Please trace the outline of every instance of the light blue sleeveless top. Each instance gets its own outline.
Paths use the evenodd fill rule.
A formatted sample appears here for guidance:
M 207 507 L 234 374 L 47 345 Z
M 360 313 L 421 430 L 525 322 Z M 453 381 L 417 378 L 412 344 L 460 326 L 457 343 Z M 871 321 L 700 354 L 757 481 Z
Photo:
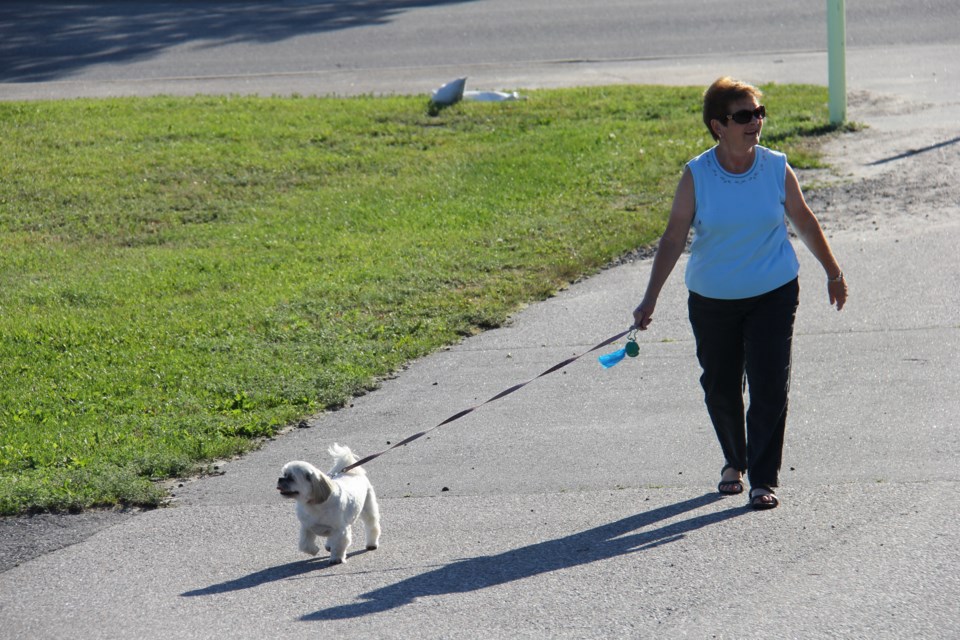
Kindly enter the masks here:
M 785 217 L 785 197 L 786 155 L 757 145 L 753 167 L 743 174 L 732 174 L 722 168 L 716 158 L 714 147 L 688 162 L 694 182 L 696 204 L 693 225 L 694 233 L 685 278 L 688 289 L 703 296 L 722 299 L 742 299 L 767 293 L 791 281 L 798 276 L 799 264 L 796 254 L 789 240 Z

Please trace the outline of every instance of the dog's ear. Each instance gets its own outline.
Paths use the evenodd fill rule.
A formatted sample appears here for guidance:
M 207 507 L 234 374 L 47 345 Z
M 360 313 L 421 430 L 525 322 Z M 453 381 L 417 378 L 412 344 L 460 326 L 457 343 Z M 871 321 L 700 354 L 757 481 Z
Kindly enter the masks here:
M 323 503 L 330 497 L 333 492 L 333 486 L 328 477 L 321 472 L 314 471 L 309 474 L 312 489 L 310 498 L 308 502 L 315 504 Z

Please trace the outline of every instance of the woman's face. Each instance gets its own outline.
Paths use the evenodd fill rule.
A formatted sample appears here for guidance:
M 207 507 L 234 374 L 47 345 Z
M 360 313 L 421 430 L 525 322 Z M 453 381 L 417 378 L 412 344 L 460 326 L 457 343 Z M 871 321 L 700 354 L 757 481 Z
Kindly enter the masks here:
M 737 112 L 749 112 L 749 120 L 745 123 L 741 124 L 731 117 L 727 117 L 725 130 L 723 132 L 723 136 L 729 143 L 746 146 L 753 146 L 759 143 L 765 114 L 760 115 L 756 112 L 762 108 L 758 101 L 753 97 L 746 97 L 731 103 L 727 114 L 738 114 L 738 118 L 743 119 L 745 115 Z

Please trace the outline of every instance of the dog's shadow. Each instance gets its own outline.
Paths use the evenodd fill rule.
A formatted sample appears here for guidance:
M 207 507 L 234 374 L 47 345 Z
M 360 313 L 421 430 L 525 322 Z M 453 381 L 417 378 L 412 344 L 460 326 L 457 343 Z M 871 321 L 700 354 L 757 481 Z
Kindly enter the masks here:
M 294 562 L 266 569 L 242 577 L 199 589 L 188 591 L 180 595 L 184 597 L 191 597 L 215 595 L 257 587 L 269 583 L 296 577 L 308 573 L 332 567 L 329 563 L 329 556 L 317 556 L 319 557 Z M 346 554 L 348 558 L 369 552 L 366 549 Z
M 628 517 L 618 521 L 561 538 L 526 546 L 499 554 L 465 559 L 364 594 L 360 601 L 315 612 L 301 617 L 303 621 L 339 620 L 360 617 L 404 606 L 422 597 L 474 591 L 550 572 L 649 549 L 682 539 L 686 533 L 751 512 L 747 506 L 741 506 L 693 517 L 648 531 L 637 531 L 660 522 L 714 503 L 722 499 L 717 493 L 710 493 L 701 496 Z M 213 595 L 256 587 L 267 583 L 291 578 L 328 567 L 327 558 L 294 562 L 267 569 L 236 579 L 180 594 L 185 597 Z M 361 549 L 350 556 L 366 553 Z
M 301 617 L 305 621 L 342 620 L 374 614 L 403 606 L 423 597 L 474 591 L 542 574 L 648 549 L 682 539 L 686 533 L 748 513 L 750 508 L 743 506 L 693 517 L 655 529 L 641 532 L 637 531 L 678 515 L 712 504 L 722 499 L 718 494 L 712 493 L 626 518 L 616 522 L 561 538 L 527 546 L 495 555 L 465 559 L 364 594 L 361 601 L 318 611 Z

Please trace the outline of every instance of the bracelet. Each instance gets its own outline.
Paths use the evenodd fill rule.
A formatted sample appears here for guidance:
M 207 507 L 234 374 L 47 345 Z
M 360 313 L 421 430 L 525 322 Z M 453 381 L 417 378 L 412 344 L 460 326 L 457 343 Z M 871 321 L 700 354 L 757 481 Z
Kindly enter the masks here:
M 827 278 L 827 283 L 833 283 L 842 282 L 844 279 L 844 275 L 842 271 L 834 278 Z

